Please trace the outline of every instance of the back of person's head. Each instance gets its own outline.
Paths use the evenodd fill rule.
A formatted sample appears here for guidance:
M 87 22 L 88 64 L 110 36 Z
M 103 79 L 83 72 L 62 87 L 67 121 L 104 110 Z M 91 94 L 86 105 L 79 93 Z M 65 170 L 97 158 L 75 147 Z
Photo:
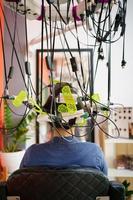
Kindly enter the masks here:
M 60 82 L 62 83 L 57 83 L 50 88 L 50 94 L 46 102 L 43 107 L 44 111 L 47 111 L 45 112 L 53 114 L 57 112 L 57 104 L 58 102 L 58 106 L 60 102 L 60 94 L 62 94 L 62 88 L 65 86 L 69 86 L 71 90 L 71 92 L 76 94 L 76 93 L 75 89 L 71 86 L 71 84 L 64 82 Z M 57 101 L 56 99 L 57 97 Z M 56 105 L 55 103 L 56 101 Z
M 76 94 L 76 89 L 72 87 L 72 85 L 68 83 L 64 82 L 60 82 L 62 83 L 57 83 L 51 87 L 50 88 L 50 94 L 46 102 L 43 107 L 44 112 L 46 112 L 51 120 L 50 125 L 57 128 L 69 129 L 75 124 L 76 118 L 71 115 L 70 119 L 67 121 L 64 120 L 66 119 L 63 119 L 60 112 L 59 111 L 59 105 L 63 105 L 66 106 L 66 103 L 64 102 L 62 102 L 62 88 L 63 90 L 64 86 L 68 86 L 70 90 L 72 95 L 75 94 Z

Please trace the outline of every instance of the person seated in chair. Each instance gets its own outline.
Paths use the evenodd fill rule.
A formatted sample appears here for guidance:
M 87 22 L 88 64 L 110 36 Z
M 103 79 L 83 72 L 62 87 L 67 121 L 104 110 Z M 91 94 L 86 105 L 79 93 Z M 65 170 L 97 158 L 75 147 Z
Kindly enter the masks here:
M 20 165 L 20 168 L 35 166 L 44 166 L 64 168 L 71 167 L 76 167 L 93 168 L 98 170 L 102 172 L 107 176 L 107 165 L 105 160 L 104 155 L 100 147 L 96 143 L 88 142 L 83 142 L 77 138 L 74 134 L 74 125 L 75 127 L 77 117 L 76 114 L 68 114 L 66 118 L 61 116 L 61 114 L 59 111 L 59 105 L 66 105 L 67 108 L 67 103 L 64 103 L 62 90 L 64 86 L 68 86 L 71 90 L 71 94 L 76 93 L 74 89 L 70 84 L 61 82 L 63 83 L 57 83 L 52 89 L 52 93 L 48 98 L 43 108 L 46 114 L 41 114 L 38 117 L 38 122 L 42 123 L 47 120 L 50 124 L 52 132 L 51 140 L 45 143 L 35 144 L 31 145 L 26 151 Z

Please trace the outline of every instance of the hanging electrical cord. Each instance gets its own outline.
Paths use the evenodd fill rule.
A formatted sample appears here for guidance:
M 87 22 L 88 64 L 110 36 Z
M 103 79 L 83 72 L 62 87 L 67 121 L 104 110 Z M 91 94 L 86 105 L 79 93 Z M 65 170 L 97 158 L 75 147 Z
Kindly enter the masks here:
M 24 7 L 25 19 L 24 17 L 25 21 L 25 42 L 26 46 L 25 44 L 26 48 L 26 54 L 25 69 L 26 73 L 28 77 L 27 87 L 28 89 L 27 99 L 29 99 L 29 97 L 32 97 L 32 91 L 33 85 L 30 83 L 32 83 L 31 80 L 30 75 L 31 77 L 31 72 L 29 60 L 28 45 L 28 38 L 27 23 L 27 11 L 26 0 L 24 0 Z
M 41 66 L 40 64 L 41 70 L 40 69 L 41 73 L 41 80 L 40 87 L 40 91 L 42 91 L 43 85 L 43 50 L 44 46 L 43 48 L 44 43 L 43 39 L 44 33 L 44 21 L 43 23 L 44 15 L 44 8 L 43 10 L 44 6 L 44 0 L 42 0 L 42 11 L 41 15 L 42 13 L 41 27 Z M 40 98 L 40 103 L 42 107 L 42 103 L 43 99 L 42 101 L 43 96 L 42 98 L 42 92 Z
M 98 68 L 99 60 L 104 58 L 100 56 L 102 55 L 101 54 L 102 44 L 103 40 L 101 39 L 98 49 L 98 52 L 96 64 L 94 75 L 94 81 L 96 78 L 96 76 Z M 105 30 L 106 20 L 104 20 L 104 22 L 102 30 L 101 38 L 103 38 L 104 30 Z M 105 18 L 107 19 L 107 15 L 109 16 L 108 12 L 107 14 L 107 9 L 106 10 Z M 110 10 L 109 8 L 109 12 L 110 14 Z M 95 40 L 95 42 L 96 42 L 96 41 Z
M 100 125 L 100 124 L 95 121 L 96 127 L 97 125 L 99 129 L 107 136 L 113 138 L 119 138 L 120 134 L 119 129 L 115 123 L 114 122 L 114 121 L 109 118 L 107 119 L 115 126 L 116 130 L 117 136 L 113 136 L 111 135 L 103 129 Z
M 65 24 L 67 25 L 68 22 L 65 21 L 61 14 L 59 10 L 54 4 L 53 2 L 52 5 L 54 8 L 55 8 L 61 19 L 64 23 Z M 51 5 L 51 4 L 50 3 L 50 5 Z
M 113 32 L 113 31 L 115 24 L 115 18 L 113 22 L 112 21 L 111 29 L 109 31 L 105 30 L 103 29 L 105 28 L 101 28 L 102 23 L 104 23 L 104 25 L 107 20 L 111 12 L 112 8 L 112 7 L 111 5 L 109 9 L 108 7 L 110 6 L 107 6 L 111 3 L 109 1 L 106 7 L 106 10 L 105 15 L 102 9 L 102 8 L 101 6 L 100 15 L 99 13 L 98 21 L 96 21 L 94 16 L 97 14 L 94 13 L 90 13 L 89 16 L 91 18 L 93 26 L 93 29 L 90 30 L 90 32 L 92 35 L 92 37 L 96 38 L 96 40 L 100 42 L 101 41 L 105 42 L 107 37 L 108 37 L 111 32 Z M 101 35 L 100 33 L 102 32 L 106 34 L 104 36 L 103 34 Z M 119 3 L 118 6 L 117 10 L 119 9 Z M 119 11 L 115 12 L 117 13 Z M 104 18 L 104 19 L 101 18 L 105 17 Z M 93 31 L 94 33 L 91 32 Z M 108 11 L 108 15 L 107 13 Z M 103 37 L 101 36 L 103 35 Z M 118 40 L 117 38 L 116 40 Z M 99 33 L 99 36 L 98 34 Z
M 14 53 L 14 49 L 16 37 L 17 21 L 17 15 L 18 17 L 17 11 L 18 7 L 18 3 L 16 3 L 15 15 L 14 16 L 15 20 L 14 25 L 14 29 L 13 33 L 14 31 L 13 36 L 13 40 L 14 44 L 12 46 L 11 61 L 11 66 L 13 67 Z
M 67 48 L 71 58 L 70 59 L 71 64 L 72 68 L 73 73 L 74 72 L 77 71 L 77 65 L 75 57 L 73 57 L 73 55 L 71 51 L 67 40 L 62 27 L 62 23 L 60 22 L 62 30 L 62 32 L 65 42 L 67 46 Z M 81 92 L 82 94 L 82 89 Z M 78 83 L 80 83 L 79 81 Z M 81 86 L 81 85 L 80 84 L 80 86 Z
M 121 64 L 122 68 L 124 68 L 126 64 L 125 57 L 125 34 L 124 32 L 123 39 L 123 48 L 122 59 Z
M 99 15 L 98 24 L 96 36 L 97 40 L 101 38 L 100 35 L 100 31 L 101 33 L 100 28 L 101 22 L 100 24 L 101 20 L 104 7 L 104 1 L 102 1 L 102 3 L 101 10 Z
M 41 72 L 43 71 L 42 67 L 43 69 L 43 55 L 44 55 L 42 51 L 44 51 L 43 46 L 43 41 L 44 39 L 42 35 L 44 35 L 44 27 L 45 29 L 46 44 L 47 48 L 45 49 L 49 49 L 49 44 L 48 31 L 47 24 L 48 26 L 47 19 L 45 9 L 44 1 L 43 0 L 41 7 L 41 42 L 40 40 L 41 44 L 40 56 L 38 56 L 37 65 L 39 62 L 39 65 L 37 69 L 37 75 L 40 79 L 40 82 L 36 82 L 36 89 L 37 87 L 36 94 L 36 101 L 39 106 L 42 107 L 42 91 L 48 86 L 43 86 L 43 74 Z M 47 50 L 47 57 L 49 56 Z M 39 141 L 39 139 L 37 136 L 37 141 Z M 45 24 L 45 28 L 44 26 Z
M 53 38 L 53 42 L 51 37 L 51 47 L 52 45 L 51 57 L 51 70 L 50 68 L 51 75 L 52 80 L 54 78 L 53 73 L 53 67 L 55 66 L 52 66 L 53 65 L 54 55 L 55 40 L 56 32 L 56 23 L 58 22 L 55 22 L 54 33 Z M 52 109 L 54 103 L 55 111 L 55 116 L 57 116 L 57 114 L 56 110 L 57 110 L 56 106 L 55 95 L 54 88 L 52 87 L 53 91 L 52 89 L 52 96 L 53 96 L 51 108 L 51 112 L 52 114 Z M 51 80 L 52 85 L 53 87 L 54 86 L 54 82 L 55 81 Z M 52 37 L 52 29 L 50 33 L 51 33 L 51 35 Z
M 125 57 L 125 31 L 126 25 L 125 21 L 126 17 L 127 3 L 127 0 L 124 1 L 124 0 L 123 1 L 123 18 L 122 27 L 121 36 L 123 36 L 123 50 L 122 57 L 121 66 L 124 68 L 126 64 Z
M 69 11 L 71 3 L 71 0 L 68 0 L 67 3 L 67 17 L 66 15 L 67 21 L 66 19 L 68 25 L 69 21 Z
M 94 116 L 89 111 L 89 115 L 91 119 L 92 123 L 92 129 L 93 131 L 95 126 L 96 126 L 100 127 L 99 128 L 106 136 L 114 138 L 119 138 L 120 134 L 119 129 L 112 119 L 110 118 L 111 112 L 109 109 L 111 108 L 107 107 L 104 105 L 100 103 L 101 104 L 100 105 L 104 106 L 104 109 L 108 110 L 109 113 L 108 116 L 103 115 L 99 113 L 97 108 L 96 109 L 95 113 L 96 117 L 101 116 L 99 117 L 103 117 L 106 119 L 100 122 L 97 122 Z M 115 126 L 116 130 L 117 136 L 113 136 L 111 135 L 102 128 L 101 128 L 100 124 L 102 124 L 106 122 L 107 120 L 109 121 Z M 96 104 L 100 102 L 98 102 L 94 100 L 92 100 L 96 107 L 97 107 L 97 106 L 98 105 Z
M 80 40 L 79 39 L 79 43 L 82 44 L 87 47 L 94 47 L 95 45 L 87 44 L 83 42 Z M 72 31 L 69 27 L 69 26 L 68 24 L 69 31 L 73 36 L 77 41 L 77 37 Z M 92 38 L 94 37 L 92 35 L 88 35 Z M 85 33 L 86 31 L 83 25 L 82 25 L 84 29 Z M 96 45 L 96 46 L 97 46 L 98 45 Z
M 50 24 L 49 28 L 50 36 L 50 51 L 51 49 L 50 54 L 50 67 L 51 81 L 52 86 L 53 84 L 53 71 L 52 66 L 53 62 L 54 52 L 55 39 L 56 27 L 56 23 L 54 29 L 54 34 L 52 38 L 52 16 L 51 18 L 52 15 L 51 4 L 49 4 L 49 18 Z
M 62 34 L 64 38 L 64 40 L 67 46 L 68 51 L 71 57 L 73 57 L 72 53 L 67 40 L 65 35 L 61 21 L 60 22 L 61 26 Z
M 48 27 L 47 26 L 48 24 L 46 20 L 45 12 L 44 11 L 44 16 L 45 28 L 46 42 L 47 49 L 49 49 L 49 44 L 48 31 Z M 49 57 L 49 53 L 47 51 L 47 57 Z
M 54 55 L 55 43 L 56 32 L 57 30 L 56 31 L 57 27 L 57 21 L 55 18 L 55 24 L 54 28 L 53 39 L 52 44 L 53 42 L 52 46 L 51 59 L 51 69 L 53 72 L 54 68 L 53 70 L 54 66 L 54 62 L 53 64 L 54 59 Z M 51 32 L 51 34 L 52 34 L 52 33 Z M 51 37 L 51 39 L 52 39 L 52 38 Z
M 61 41 L 62 48 L 64 51 L 64 55 L 67 67 L 70 79 L 70 83 L 72 79 L 72 77 L 71 71 L 69 65 L 68 60 L 64 46 L 61 36 L 59 29 L 58 30 L 58 34 L 60 38 L 60 43 Z M 60 79 L 60 83 L 62 80 L 62 76 L 63 68 L 63 64 L 61 68 Z M 63 57 L 62 59 L 62 65 L 63 63 Z M 58 26 L 57 25 L 57 27 L 58 27 Z
M 93 70 L 93 62 L 91 59 L 91 68 L 90 70 L 90 66 L 89 59 L 90 59 L 89 54 L 89 50 L 88 53 L 88 67 L 89 71 L 88 76 L 88 82 L 86 79 L 86 87 L 85 91 L 88 92 L 88 88 L 91 95 L 93 91 L 93 89 L 92 89 L 94 85 L 93 85 L 92 81 L 93 81 L 92 75 L 93 77 L 93 72 L 91 70 Z M 89 33 L 88 35 L 89 31 L 89 16 L 88 16 L 90 12 L 89 11 L 87 7 L 87 1 L 85 1 L 85 5 L 86 15 L 86 32 L 85 30 L 87 41 L 87 46 L 88 48 L 89 40 Z M 83 20 L 82 23 L 83 25 Z M 92 82 L 92 86 L 91 84 Z
M 111 43 L 109 43 L 109 47 L 108 60 L 107 66 L 108 68 L 108 96 L 107 97 L 108 105 L 110 105 L 111 90 Z M 109 14 L 109 18 L 108 21 L 109 19 L 108 23 L 109 29 L 110 31 L 111 21 L 111 17 Z M 111 33 L 110 35 L 110 38 L 109 38 L 111 42 Z
M 32 82 L 30 74 L 31 74 L 30 69 L 30 65 L 28 65 L 28 62 L 26 65 L 24 57 L 22 55 L 22 60 L 23 64 L 22 62 L 21 65 L 25 65 L 25 69 L 27 73 L 29 81 L 29 86 L 31 89 L 31 90 L 29 89 L 32 94 L 32 90 L 35 95 L 36 95 L 36 92 Z M 20 40 L 20 39 L 17 27 L 16 26 L 17 38 L 18 44 L 21 52 L 25 51 L 24 50 L 22 47 Z
M 78 32 L 76 19 L 74 17 L 75 30 L 76 30 L 77 38 L 77 43 L 79 56 L 79 60 L 81 73 L 83 83 L 83 87 L 85 90 L 85 83 L 84 76 L 83 67 L 81 59 L 80 45 L 79 41 Z M 74 1 L 72 0 L 72 3 L 74 7 Z
M 27 25 L 27 11 L 26 0 L 24 0 L 24 11 L 25 15 L 24 13 L 25 18 L 24 16 L 25 28 L 25 37 L 26 51 L 26 61 L 28 62 L 29 61 L 28 48 L 28 38 Z
M 55 34 L 55 29 L 54 31 L 53 42 L 52 39 L 52 24 L 51 15 L 52 17 L 51 8 L 51 2 L 49 2 L 49 21 L 50 25 L 49 26 L 50 42 L 50 49 L 51 51 L 49 52 L 50 54 L 49 53 L 50 57 L 49 55 L 50 67 L 50 82 L 51 86 L 50 91 L 52 98 L 50 110 L 50 114 L 52 115 L 52 110 L 54 104 L 55 107 L 55 116 L 57 116 L 56 110 L 55 97 L 54 87 L 53 76 L 53 68 L 52 70 L 53 59 L 54 53 L 53 55 L 54 50 Z

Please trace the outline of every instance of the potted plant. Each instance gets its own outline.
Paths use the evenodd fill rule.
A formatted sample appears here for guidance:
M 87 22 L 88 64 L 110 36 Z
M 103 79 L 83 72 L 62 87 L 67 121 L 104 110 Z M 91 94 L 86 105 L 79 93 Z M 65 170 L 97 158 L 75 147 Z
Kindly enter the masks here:
M 27 135 L 27 133 L 29 129 L 28 127 L 30 123 L 35 117 L 35 113 L 33 112 L 32 112 L 25 116 L 27 117 L 22 118 L 18 125 L 15 127 L 13 127 L 13 121 L 12 112 L 6 101 L 4 103 L 4 128 L 3 135 L 4 143 L 2 152 L 2 156 L 5 164 L 7 168 L 9 173 L 11 173 L 17 169 L 19 168 L 20 163 L 25 151 L 25 143 L 28 138 L 29 140 L 29 137 Z
M 133 190 L 130 190 L 129 188 L 131 184 L 131 183 L 126 180 L 125 180 L 121 183 L 123 184 L 125 188 L 125 192 L 126 200 L 132 200 Z

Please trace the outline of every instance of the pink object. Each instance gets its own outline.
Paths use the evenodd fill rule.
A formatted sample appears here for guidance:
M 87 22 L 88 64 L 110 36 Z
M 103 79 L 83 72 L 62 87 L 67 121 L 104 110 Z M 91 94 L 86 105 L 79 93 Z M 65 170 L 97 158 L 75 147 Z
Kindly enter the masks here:
M 77 21 L 81 21 L 81 19 L 78 15 L 77 17 L 77 6 L 73 6 L 72 9 L 72 14 L 73 18 Z
M 41 19 L 42 21 L 43 16 L 42 16 L 45 11 L 45 7 L 43 6 L 41 6 L 41 13 L 39 17 L 36 19 L 40 21 Z

